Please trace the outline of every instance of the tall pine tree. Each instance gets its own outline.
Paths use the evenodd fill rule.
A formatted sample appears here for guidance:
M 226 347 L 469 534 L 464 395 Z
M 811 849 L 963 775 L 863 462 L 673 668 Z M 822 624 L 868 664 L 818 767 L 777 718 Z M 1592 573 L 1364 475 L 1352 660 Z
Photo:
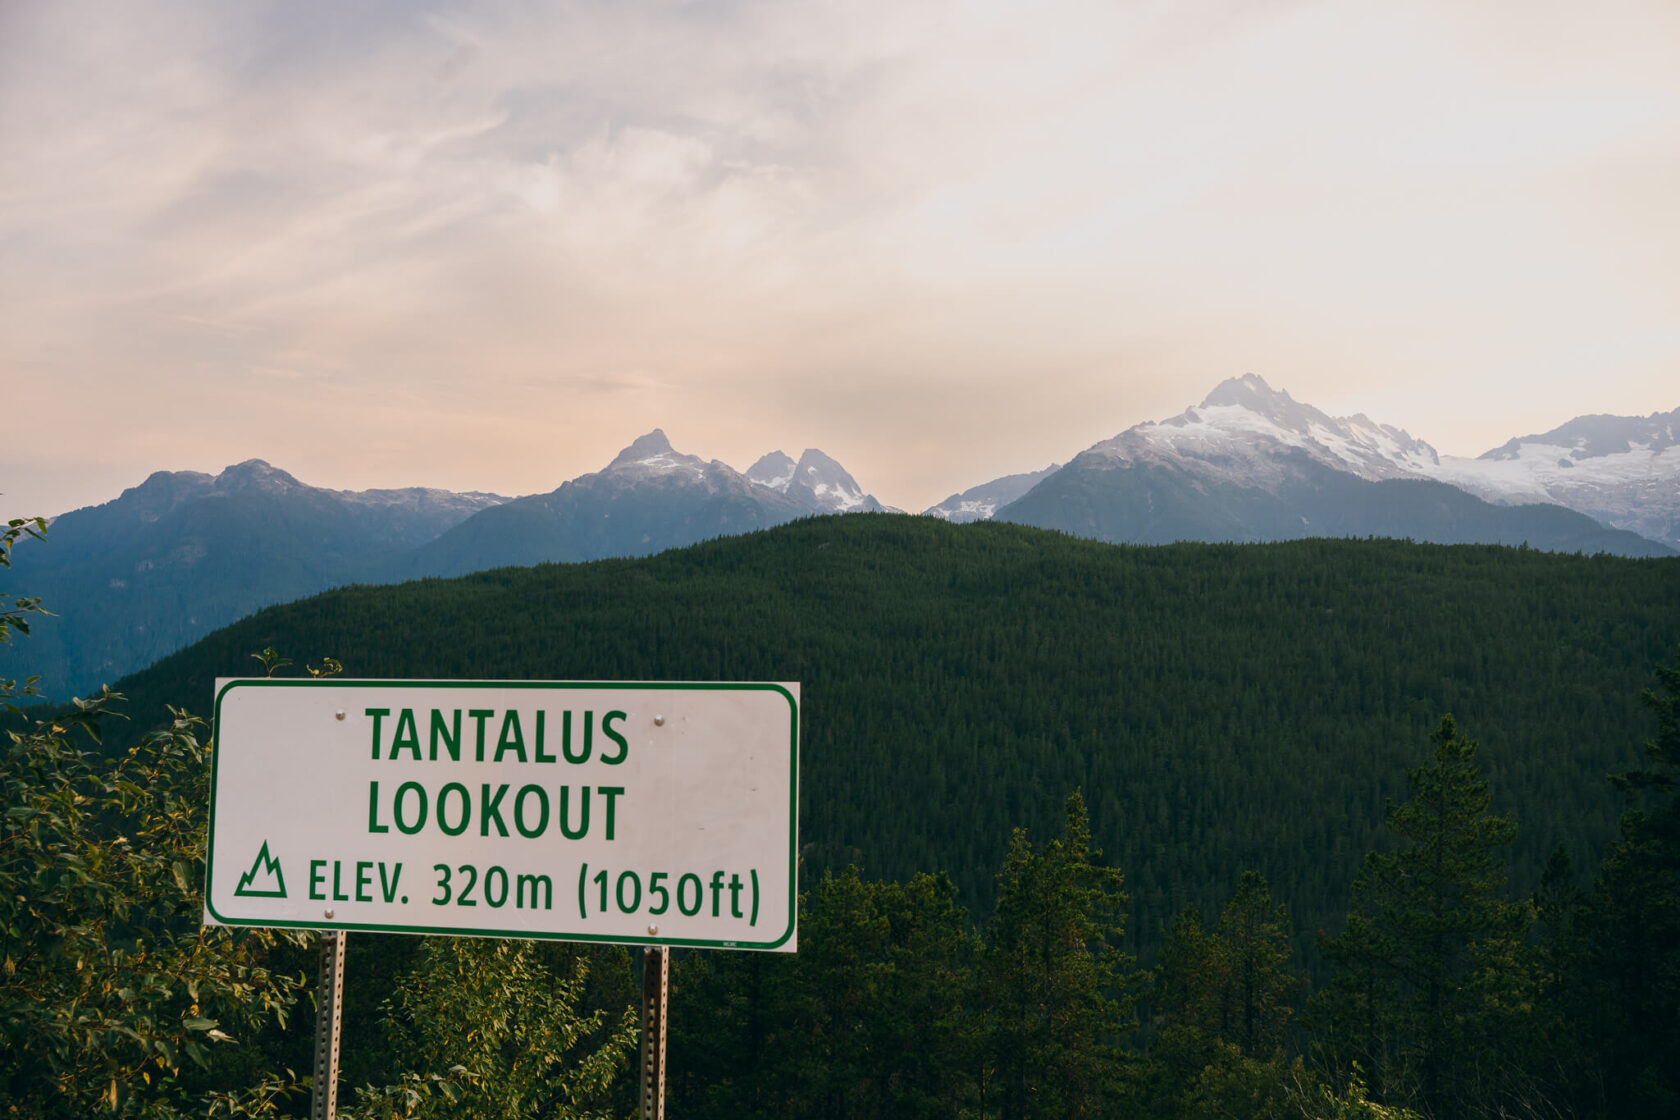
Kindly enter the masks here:
M 1633 1120 L 1680 1115 L 1680 795 L 1680 661 L 1656 668 L 1663 695 L 1648 689 L 1641 696 L 1657 719 L 1657 736 L 1646 744 L 1647 767 L 1611 778 L 1631 801 L 1621 821 L 1620 835 L 1601 865 L 1592 889 L 1578 909 L 1563 958 L 1562 1003 L 1597 1071 L 1591 1083 L 1600 1090 L 1581 1104 L 1590 1113 Z
M 1521 1009 L 1528 995 L 1520 948 L 1532 914 L 1528 905 L 1506 899 L 1506 866 L 1499 850 L 1515 841 L 1516 825 L 1490 812 L 1490 794 L 1476 761 L 1477 743 L 1462 736 L 1448 715 L 1433 735 L 1434 748 L 1428 763 L 1409 772 L 1410 798 L 1386 809 L 1386 825 L 1401 841 L 1393 852 L 1370 852 L 1353 886 L 1353 904 L 1346 931 L 1323 946 L 1337 973 L 1315 1004 L 1333 1063 L 1344 1068 L 1356 1061 L 1372 1074 L 1376 1093 L 1392 1102 L 1414 1104 L 1430 1117 L 1482 1115 L 1491 1108 L 1510 1082 Z
M 1253 870 L 1242 873 L 1237 893 L 1222 914 L 1216 934 L 1223 966 L 1220 1009 L 1221 1037 L 1238 1045 L 1245 1056 L 1253 1058 L 1269 1052 L 1282 1043 L 1284 1030 L 1293 1011 L 1287 1000 L 1302 982 L 1288 970 L 1290 951 L 1287 907 L 1273 900 L 1265 876 Z
M 998 880 L 998 895 L 978 978 L 979 1003 L 986 1018 L 987 1071 L 982 1084 L 984 1112 L 1011 1120 L 1090 1117 L 1103 1114 L 1123 1078 L 1117 1036 L 1131 1026 L 1130 1002 L 1124 991 L 1131 982 L 1131 958 L 1116 947 L 1123 930 L 1126 899 L 1119 870 L 1100 865 L 1082 796 L 1076 793 L 1067 800 L 1062 835 L 1038 851 L 1017 828 Z
M 1150 1049 L 1149 1112 L 1155 1116 L 1269 1115 L 1268 1109 L 1281 1107 L 1289 1063 L 1282 1049 L 1284 1030 L 1293 1011 L 1288 999 L 1303 982 L 1288 969 L 1291 955 L 1286 908 L 1273 900 L 1263 874 L 1247 870 L 1213 932 L 1203 932 L 1195 906 L 1186 907 L 1167 933 L 1153 996 L 1155 1029 Z

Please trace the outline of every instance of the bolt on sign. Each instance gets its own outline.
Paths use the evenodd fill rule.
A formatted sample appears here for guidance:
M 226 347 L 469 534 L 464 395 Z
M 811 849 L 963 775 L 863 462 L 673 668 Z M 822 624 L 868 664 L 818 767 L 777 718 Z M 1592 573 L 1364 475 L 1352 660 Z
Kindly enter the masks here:
M 218 679 L 204 920 L 207 924 L 488 936 L 786 951 L 796 949 L 798 683 L 510 682 Z

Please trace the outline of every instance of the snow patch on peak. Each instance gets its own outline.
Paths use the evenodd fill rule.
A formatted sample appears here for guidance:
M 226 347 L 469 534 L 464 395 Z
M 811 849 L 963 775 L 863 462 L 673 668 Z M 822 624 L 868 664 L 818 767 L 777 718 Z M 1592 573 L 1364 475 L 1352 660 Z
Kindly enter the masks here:
M 1615 528 L 1628 530 L 1672 546 L 1680 545 L 1680 408 L 1666 413 L 1626 417 L 1597 414 L 1577 417 L 1546 433 L 1515 438 L 1475 459 L 1447 456 L 1421 472 L 1490 501 L 1507 504 L 1549 502 L 1576 510 Z
M 622 464 L 643 462 L 664 455 L 674 454 L 673 449 L 662 429 L 657 428 L 638 438 L 618 453 L 608 469 Z
M 1399 428 L 1378 423 L 1362 413 L 1337 419 L 1271 388 L 1261 377 L 1251 374 L 1223 382 L 1198 406 L 1164 421 L 1140 424 L 1082 453 L 1085 462 L 1118 467 L 1136 463 L 1167 465 L 1207 478 L 1269 488 L 1299 473 L 1299 457 L 1373 481 L 1394 478 L 1426 478 L 1450 484 L 1486 500 L 1509 504 L 1547 502 L 1564 506 L 1608 524 L 1672 545 L 1680 544 L 1680 409 L 1643 417 L 1581 416 L 1545 434 L 1514 439 L 1474 460 L 1439 455 L 1433 447 Z
M 1580 416 L 1549 432 L 1517 438 L 1480 456 L 1484 460 L 1522 459 L 1528 446 L 1566 448 L 1568 456 L 1574 461 L 1612 457 L 1642 450 L 1652 454 L 1659 454 L 1680 442 L 1680 408 L 1667 413 L 1654 413 L 1645 417 L 1622 417 L 1599 414 Z
M 956 523 L 963 523 L 991 519 L 999 509 L 1023 496 L 1041 481 L 1060 469 L 1060 465 L 1053 463 L 1040 471 L 1004 476 L 949 497 L 942 502 L 922 512 L 927 516 L 932 516 Z
M 746 473 L 746 478 L 755 483 L 785 494 L 797 471 L 797 465 L 793 459 L 777 449 L 761 457 Z
M 806 448 L 797 462 L 779 450 L 763 455 L 745 474 L 750 481 L 788 496 L 813 513 L 837 513 L 875 511 L 886 509 L 874 497 L 866 493 L 842 465 L 818 449 Z
M 662 430 L 657 428 L 638 439 L 621 451 L 602 473 L 619 478 L 647 478 L 672 475 L 689 476 L 704 483 L 707 478 L 707 464 L 698 457 L 681 453 L 673 449 Z
M 1322 464 L 1372 480 L 1405 476 L 1434 465 L 1439 460 L 1434 448 L 1400 429 L 1375 423 L 1362 415 L 1337 419 L 1271 388 L 1258 374 L 1222 382 L 1199 405 L 1164 421 L 1143 423 L 1090 449 L 1090 453 L 1119 462 L 1175 460 L 1197 460 L 1204 469 L 1261 480 L 1277 478 L 1288 471 L 1279 462 L 1280 456 L 1303 453 Z
M 1616 528 L 1629 530 L 1675 547 L 1680 543 L 1680 443 L 1654 438 L 1648 441 L 1630 439 L 1625 450 L 1611 451 L 1597 444 L 1596 454 L 1585 454 L 1576 441 L 1552 442 L 1550 437 L 1527 437 L 1500 448 L 1498 456 L 1471 459 L 1447 456 L 1425 474 L 1488 500 L 1505 504 L 1545 502 L 1566 506 Z
M 349 505 L 377 509 L 403 509 L 413 511 L 432 509 L 456 509 L 471 513 L 490 506 L 507 503 L 509 497 L 482 491 L 456 492 L 438 488 L 422 487 L 395 488 L 373 489 L 361 491 L 324 491 Z
M 843 466 L 819 450 L 807 448 L 796 465 L 795 478 L 788 484 L 788 491 L 815 509 L 824 512 L 849 512 L 867 507 L 872 501 Z
M 1286 391 L 1273 390 L 1261 376 L 1248 372 L 1239 378 L 1229 378 L 1217 385 L 1204 399 L 1203 406 L 1226 405 L 1238 405 L 1256 411 L 1261 411 L 1279 402 L 1296 404 Z

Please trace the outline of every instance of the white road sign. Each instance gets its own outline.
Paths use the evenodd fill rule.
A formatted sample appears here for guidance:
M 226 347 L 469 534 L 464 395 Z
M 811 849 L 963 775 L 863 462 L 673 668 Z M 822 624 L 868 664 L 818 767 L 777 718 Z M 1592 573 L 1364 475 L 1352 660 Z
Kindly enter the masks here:
M 469 935 L 793 951 L 796 944 L 797 785 L 799 733 L 797 684 L 509 682 L 218 679 L 204 922 L 212 924 Z

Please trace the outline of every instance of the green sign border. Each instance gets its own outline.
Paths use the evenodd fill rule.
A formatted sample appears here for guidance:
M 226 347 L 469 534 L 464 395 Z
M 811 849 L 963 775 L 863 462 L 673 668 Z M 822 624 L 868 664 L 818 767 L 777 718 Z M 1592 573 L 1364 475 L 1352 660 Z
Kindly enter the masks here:
M 775 950 L 795 935 L 797 926 L 797 882 L 799 721 L 798 701 L 781 683 L 713 682 L 637 682 L 306 679 L 294 678 L 233 678 L 218 690 L 214 703 L 215 735 L 212 759 L 209 828 L 206 845 L 204 909 L 225 926 L 253 928 L 292 928 L 455 936 L 498 937 L 566 942 L 758 950 Z M 774 941 L 708 940 L 647 936 L 633 937 L 564 933 L 320 921 L 226 919 L 212 904 L 213 861 L 220 751 L 221 704 L 226 694 L 238 687 L 331 689 L 351 687 L 461 689 L 518 689 L 564 691 L 600 690 L 649 691 L 760 691 L 780 693 L 788 702 L 790 710 L 789 764 L 790 768 L 788 878 L 788 915 L 786 930 Z

